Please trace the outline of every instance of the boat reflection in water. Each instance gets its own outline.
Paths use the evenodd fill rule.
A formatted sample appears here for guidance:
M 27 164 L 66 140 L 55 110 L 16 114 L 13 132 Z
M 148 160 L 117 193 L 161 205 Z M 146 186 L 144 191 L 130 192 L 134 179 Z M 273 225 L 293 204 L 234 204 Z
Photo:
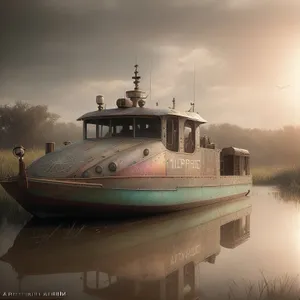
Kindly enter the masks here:
M 115 224 L 79 224 L 71 226 L 66 224 L 42 226 L 33 222 L 28 223 L 20 232 L 13 245 L 1 259 L 11 265 L 18 274 L 19 279 L 25 276 L 37 276 L 49 274 L 80 273 L 83 292 L 82 297 L 86 298 L 87 294 L 104 299 L 198 299 L 200 292 L 200 274 L 201 264 L 205 262 L 213 264 L 221 251 L 221 247 L 234 248 L 247 240 L 250 236 L 250 224 L 251 204 L 247 198 L 197 209 L 148 219 L 131 221 Z M 72 295 L 72 290 L 66 291 L 68 295 Z

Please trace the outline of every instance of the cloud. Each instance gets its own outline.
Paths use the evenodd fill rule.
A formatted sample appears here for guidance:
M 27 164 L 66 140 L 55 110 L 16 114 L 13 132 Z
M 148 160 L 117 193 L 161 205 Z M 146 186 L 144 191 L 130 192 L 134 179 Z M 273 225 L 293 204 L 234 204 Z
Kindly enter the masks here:
M 85 110 L 94 109 L 94 99 L 97 94 L 105 94 L 105 99 L 110 105 L 114 105 L 116 98 L 124 95 L 124 87 L 132 88 L 131 78 L 134 62 L 138 60 L 143 78 L 142 85 L 149 92 L 150 74 L 150 65 L 152 65 L 152 85 L 151 92 L 152 106 L 157 100 L 162 105 L 170 105 L 173 96 L 176 96 L 179 107 L 188 108 L 193 96 L 193 70 L 195 65 L 196 73 L 196 95 L 201 98 L 201 110 L 212 116 L 213 122 L 228 119 L 241 125 L 248 126 L 279 126 L 290 121 L 289 117 L 283 113 L 275 122 L 259 121 L 248 113 L 244 118 L 237 117 L 244 113 L 243 107 L 251 104 L 257 110 L 261 104 L 259 95 L 263 95 L 272 101 L 277 97 L 273 87 L 281 83 L 288 84 L 294 67 L 289 61 L 291 55 L 297 56 L 295 48 L 299 47 L 299 1 L 289 1 L 227 0 L 221 1 L 169 0 L 161 1 L 115 0 L 111 1 L 75 0 L 71 2 L 65 0 L 29 1 L 2 0 L 0 4 L 0 103 L 16 100 L 25 100 L 34 103 L 46 103 L 66 118 L 74 119 Z M 287 106 L 282 102 L 276 102 L 275 112 L 284 110 Z M 268 120 L 267 111 L 261 111 L 262 120 Z M 216 87 L 225 87 L 220 89 L 216 93 Z M 280 97 L 289 97 L 281 93 Z M 220 103 L 215 107 L 211 103 Z

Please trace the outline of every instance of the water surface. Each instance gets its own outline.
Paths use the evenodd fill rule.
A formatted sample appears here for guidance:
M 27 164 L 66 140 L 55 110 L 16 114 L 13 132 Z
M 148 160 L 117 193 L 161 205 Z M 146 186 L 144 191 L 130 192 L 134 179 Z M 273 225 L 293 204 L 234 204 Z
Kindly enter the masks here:
M 45 223 L 37 222 L 12 201 L 1 203 L 0 238 L 0 291 L 67 292 L 67 299 L 173 299 L 228 299 L 228 292 L 234 288 L 241 287 L 242 291 L 249 281 L 256 282 L 264 277 L 270 279 L 287 275 L 296 280 L 300 269 L 300 209 L 296 198 L 289 200 L 275 192 L 273 188 L 254 187 L 251 197 L 204 208 L 140 220 L 130 220 L 119 222 L 95 222 L 91 223 L 75 222 Z

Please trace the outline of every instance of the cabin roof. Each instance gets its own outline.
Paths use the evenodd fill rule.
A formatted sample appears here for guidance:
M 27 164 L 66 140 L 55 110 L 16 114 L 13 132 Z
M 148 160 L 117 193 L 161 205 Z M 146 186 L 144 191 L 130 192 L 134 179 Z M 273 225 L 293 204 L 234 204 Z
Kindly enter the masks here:
M 78 118 L 77 121 L 110 117 L 133 116 L 139 117 L 140 116 L 175 116 L 195 121 L 201 123 L 206 123 L 207 121 L 201 117 L 198 113 L 194 112 L 183 112 L 171 109 L 167 109 L 161 108 L 157 109 L 141 107 L 133 107 L 129 108 L 121 108 L 107 109 L 99 111 L 99 110 L 87 113 Z
M 221 152 L 222 152 L 223 155 L 228 155 L 245 156 L 249 156 L 250 154 L 248 150 L 239 148 L 231 147 L 227 147 L 229 148 L 223 148 Z

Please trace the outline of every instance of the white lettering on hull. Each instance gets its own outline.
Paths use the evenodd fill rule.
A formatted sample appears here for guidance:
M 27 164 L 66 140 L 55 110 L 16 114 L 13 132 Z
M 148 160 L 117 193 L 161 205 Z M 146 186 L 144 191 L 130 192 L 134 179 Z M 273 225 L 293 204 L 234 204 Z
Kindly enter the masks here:
M 179 262 L 185 261 L 194 256 L 200 253 L 201 249 L 201 245 L 197 245 L 197 246 L 190 248 L 183 252 L 175 253 L 177 254 L 172 255 L 171 260 L 171 265 L 173 265 Z
M 168 161 L 168 165 L 173 169 L 200 169 L 200 160 L 181 159 L 180 159 L 169 159 Z

